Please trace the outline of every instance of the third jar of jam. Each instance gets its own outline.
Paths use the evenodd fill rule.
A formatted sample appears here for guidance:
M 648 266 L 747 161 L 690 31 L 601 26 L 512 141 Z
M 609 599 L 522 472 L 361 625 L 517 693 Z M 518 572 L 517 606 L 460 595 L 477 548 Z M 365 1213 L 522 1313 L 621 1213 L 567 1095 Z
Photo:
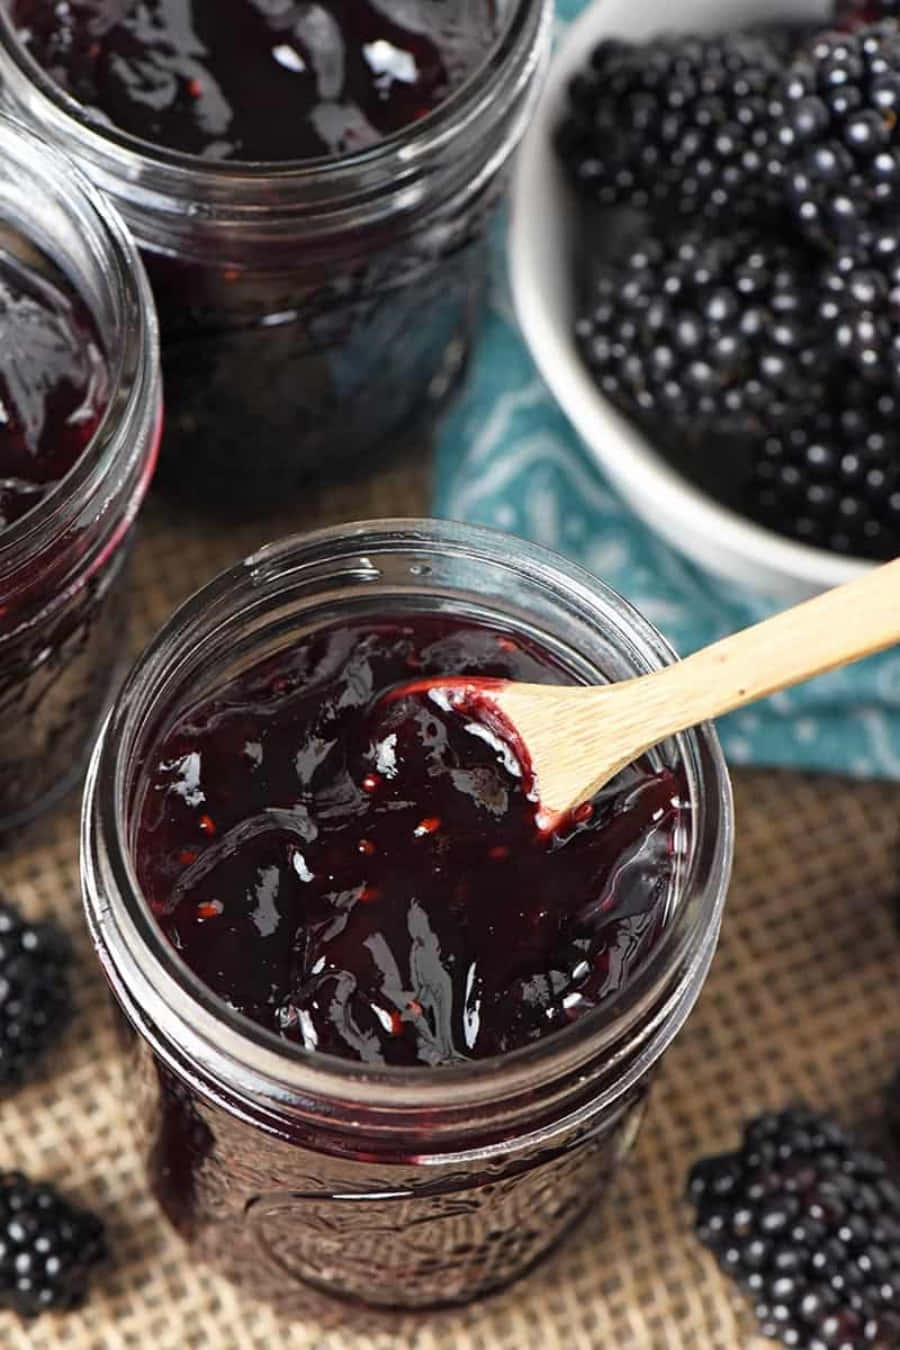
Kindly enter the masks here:
M 168 0 L 113 8 L 81 0 L 60 7 L 30 0 L 5 0 L 0 10 L 0 78 L 6 103 L 67 151 L 115 201 L 140 245 L 159 311 L 168 414 L 159 475 L 182 499 L 243 509 L 286 501 L 310 478 L 355 459 L 364 463 L 411 432 L 422 434 L 458 381 L 487 279 L 487 231 L 503 189 L 505 165 L 527 122 L 549 45 L 550 0 L 372 0 L 359 4 L 263 4 L 237 0 L 224 20 L 219 0 L 194 0 L 186 7 Z
M 512 537 L 451 523 L 387 521 L 340 528 L 270 546 L 202 591 L 172 619 L 136 666 L 98 743 L 85 797 L 83 876 L 89 926 L 111 985 L 131 1025 L 129 1091 L 150 1187 L 196 1254 L 289 1312 L 307 1308 L 310 1288 L 364 1304 L 406 1309 L 467 1301 L 521 1275 L 589 1208 L 604 1201 L 613 1172 L 634 1141 L 654 1068 L 696 1001 L 715 947 L 731 863 L 732 817 L 727 771 L 711 727 L 684 734 L 631 767 L 552 837 L 535 829 L 534 806 L 503 743 L 434 701 L 422 706 L 408 682 L 454 673 L 575 682 L 640 675 L 672 659 L 651 625 L 586 572 Z

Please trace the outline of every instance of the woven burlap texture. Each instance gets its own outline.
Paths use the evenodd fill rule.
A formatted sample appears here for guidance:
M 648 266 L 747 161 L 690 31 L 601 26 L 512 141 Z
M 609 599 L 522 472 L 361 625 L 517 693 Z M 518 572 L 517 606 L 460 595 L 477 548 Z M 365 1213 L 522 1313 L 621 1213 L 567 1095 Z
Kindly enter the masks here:
M 900 941 L 892 917 L 900 788 L 743 771 L 736 778 L 739 852 L 721 945 L 699 1006 L 663 1065 L 637 1149 L 602 1210 L 591 1217 L 546 1264 L 512 1289 L 478 1306 L 393 1328 L 285 1323 L 191 1261 L 145 1190 L 122 1106 L 117 1048 L 106 992 L 81 922 L 77 862 L 77 801 L 6 845 L 0 857 L 0 884 L 32 914 L 54 914 L 72 934 L 76 949 L 76 1020 L 36 1081 L 0 1106 L 0 1163 L 52 1181 L 106 1216 L 114 1255 L 84 1311 L 24 1325 L 0 1312 L 0 1347 L 35 1350 L 196 1350 L 589 1350 L 740 1350 L 758 1345 L 743 1306 L 693 1239 L 681 1198 L 687 1165 L 699 1154 L 733 1146 L 743 1116 L 799 1098 L 827 1108 L 880 1143 L 883 1090 L 900 1057 Z M 216 526 L 173 516 L 161 502 L 152 502 L 142 527 L 135 568 L 134 637 L 138 646 L 188 593 L 225 565 L 278 534 L 344 519 L 417 513 L 424 499 L 424 466 L 401 463 L 370 480 L 316 492 L 292 516 L 249 526 Z

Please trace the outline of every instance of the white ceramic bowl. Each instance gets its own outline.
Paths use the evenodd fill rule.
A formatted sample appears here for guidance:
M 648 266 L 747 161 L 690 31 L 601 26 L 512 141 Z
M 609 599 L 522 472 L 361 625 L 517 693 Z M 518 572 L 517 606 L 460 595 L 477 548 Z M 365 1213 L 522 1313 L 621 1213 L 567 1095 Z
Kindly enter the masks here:
M 660 0 L 595 0 L 568 29 L 553 60 L 543 98 L 519 154 L 514 184 L 510 250 L 511 279 L 518 318 L 542 376 L 590 452 L 633 509 L 663 538 L 703 567 L 745 587 L 791 602 L 846 580 L 870 568 L 870 564 L 799 544 L 758 526 L 719 504 L 672 468 L 637 429 L 624 419 L 599 392 L 580 359 L 573 337 L 574 300 L 573 225 L 576 203 L 555 158 L 551 136 L 564 108 L 567 84 L 601 38 L 613 35 L 638 40 L 672 29 L 722 30 L 779 16 L 828 21 L 829 0 L 681 0 L 677 7 Z

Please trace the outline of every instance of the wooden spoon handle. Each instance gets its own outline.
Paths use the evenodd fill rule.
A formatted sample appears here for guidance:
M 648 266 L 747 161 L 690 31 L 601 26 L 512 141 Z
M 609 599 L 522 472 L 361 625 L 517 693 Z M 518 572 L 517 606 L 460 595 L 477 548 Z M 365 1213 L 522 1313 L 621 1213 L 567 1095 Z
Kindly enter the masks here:
M 491 697 L 528 749 L 545 810 L 551 817 L 587 799 L 625 765 L 670 736 L 800 682 L 900 642 L 900 558 L 846 584 L 707 647 L 674 664 L 644 676 L 604 686 L 553 686 L 503 683 Z
M 645 714 L 655 725 L 646 727 L 651 743 L 703 721 L 729 712 L 783 689 L 900 642 L 900 558 L 849 582 L 720 641 L 645 679 L 648 697 Z M 648 700 L 655 684 L 658 698 Z

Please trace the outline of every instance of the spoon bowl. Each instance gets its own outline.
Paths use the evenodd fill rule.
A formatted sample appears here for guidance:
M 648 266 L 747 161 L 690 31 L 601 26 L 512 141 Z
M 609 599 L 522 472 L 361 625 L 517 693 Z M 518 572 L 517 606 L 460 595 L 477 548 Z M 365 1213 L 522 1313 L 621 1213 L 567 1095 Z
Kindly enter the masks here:
M 542 828 L 551 829 L 586 802 L 625 766 L 671 735 L 900 642 L 900 558 L 703 649 L 681 661 L 647 675 L 604 686 L 535 685 L 495 679 L 465 677 L 421 679 L 392 692 L 391 699 L 421 693 L 482 721 L 490 733 L 510 747 L 539 806 L 538 819 Z

